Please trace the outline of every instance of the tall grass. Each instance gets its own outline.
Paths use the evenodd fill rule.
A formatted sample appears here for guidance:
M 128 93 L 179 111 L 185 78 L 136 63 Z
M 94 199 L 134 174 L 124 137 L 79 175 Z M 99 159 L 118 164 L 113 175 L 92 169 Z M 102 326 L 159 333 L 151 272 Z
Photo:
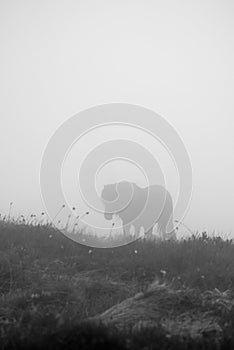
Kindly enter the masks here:
M 86 318 L 103 311 L 137 292 L 144 290 L 148 284 L 157 279 L 163 282 L 168 281 L 177 288 L 182 288 L 186 286 L 204 291 L 216 288 L 221 292 L 228 290 L 234 291 L 234 245 L 232 240 L 224 240 L 219 237 L 208 237 L 204 232 L 202 236 L 194 235 L 187 239 L 176 242 L 148 241 L 140 240 L 119 248 L 107 249 L 92 248 L 76 243 L 65 236 L 44 219 L 42 214 L 40 218 L 30 217 L 26 218 L 20 217 L 16 219 L 4 217 L 0 220 L 0 323 L 1 335 L 0 343 L 4 344 L 5 348 L 11 348 L 9 341 L 19 345 L 29 339 L 37 339 L 41 337 L 43 344 L 55 332 L 60 332 L 62 338 L 67 339 L 70 333 L 73 334 L 75 325 Z M 112 336 L 100 330 L 103 337 L 109 341 Z M 80 327 L 81 334 L 85 333 L 84 329 Z

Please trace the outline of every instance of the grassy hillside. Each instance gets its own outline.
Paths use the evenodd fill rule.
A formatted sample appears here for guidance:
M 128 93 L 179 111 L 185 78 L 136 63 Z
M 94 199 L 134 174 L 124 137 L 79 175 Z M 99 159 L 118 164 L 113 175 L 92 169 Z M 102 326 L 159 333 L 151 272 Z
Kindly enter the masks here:
M 195 340 L 191 339 L 183 340 L 177 337 L 168 338 L 159 330 L 142 337 L 141 330 L 131 335 L 118 334 L 118 330 L 102 325 L 98 326 L 83 324 L 84 320 L 102 312 L 139 292 L 145 292 L 149 284 L 157 279 L 161 283 L 165 282 L 177 290 L 189 288 L 199 294 L 209 290 L 221 293 L 227 291 L 232 295 L 234 290 L 234 246 L 232 240 L 224 241 L 220 238 L 195 237 L 179 242 L 151 242 L 139 241 L 120 248 L 110 249 L 96 249 L 76 244 L 49 226 L 43 225 L 7 222 L 3 219 L 0 223 L 0 341 L 1 349 L 14 348 L 42 348 L 46 346 L 50 348 L 91 349 L 131 349 L 149 349 L 198 348 L 209 349 L 209 342 L 204 339 Z M 211 346 L 224 349 L 229 349 L 234 325 L 234 309 L 229 304 L 228 313 L 224 312 L 222 322 L 226 323 L 223 338 L 220 344 Z M 147 344 L 142 344 L 141 339 L 147 340 Z

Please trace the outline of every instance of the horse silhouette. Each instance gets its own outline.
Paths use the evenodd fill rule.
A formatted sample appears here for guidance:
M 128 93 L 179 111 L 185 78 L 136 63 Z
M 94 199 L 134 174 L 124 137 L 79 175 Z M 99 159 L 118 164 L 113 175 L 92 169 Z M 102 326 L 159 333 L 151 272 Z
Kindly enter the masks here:
M 125 181 L 117 183 L 104 185 L 101 195 L 105 209 L 104 218 L 112 221 L 113 215 L 117 215 L 121 218 L 123 225 L 125 234 L 129 234 L 131 225 L 135 226 L 135 232 L 140 232 L 141 227 L 144 227 L 146 236 L 152 237 L 153 233 L 153 227 L 157 222 L 157 228 L 160 238 L 174 240 L 176 239 L 176 233 L 173 224 L 173 202 L 170 194 L 163 186 L 157 185 L 152 185 L 148 187 L 142 188 L 133 183 Z

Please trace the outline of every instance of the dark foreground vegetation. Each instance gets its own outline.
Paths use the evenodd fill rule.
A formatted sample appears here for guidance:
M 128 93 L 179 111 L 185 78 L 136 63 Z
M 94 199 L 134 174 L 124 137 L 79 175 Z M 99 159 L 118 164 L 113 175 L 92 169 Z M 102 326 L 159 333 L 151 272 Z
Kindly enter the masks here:
M 79 245 L 70 240 L 48 225 L 16 223 L 3 220 L 0 223 L 0 349 L 7 349 L 114 349 L 156 349 L 234 349 L 234 245 L 232 241 L 219 238 L 208 238 L 206 234 L 201 237 L 195 237 L 179 242 L 155 242 L 139 241 L 120 248 L 110 249 L 97 249 Z M 210 295 L 209 303 L 220 330 L 219 336 L 205 332 L 198 337 L 193 337 L 176 334 L 168 334 L 163 327 L 141 327 L 129 329 L 120 328 L 110 324 L 88 322 L 108 309 L 141 292 L 143 297 L 149 294 L 149 285 L 156 280 L 176 291 L 183 291 L 183 297 L 178 305 L 185 310 L 192 303 L 203 305 L 203 296 Z M 169 301 L 164 303 L 167 314 L 173 313 L 175 305 Z M 207 307 L 206 300 L 203 307 Z

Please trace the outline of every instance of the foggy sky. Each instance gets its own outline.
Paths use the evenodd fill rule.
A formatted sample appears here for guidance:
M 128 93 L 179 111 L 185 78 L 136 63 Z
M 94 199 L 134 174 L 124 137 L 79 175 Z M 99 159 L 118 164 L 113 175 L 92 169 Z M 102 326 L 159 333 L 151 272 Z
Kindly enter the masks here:
M 231 0 L 187 1 L 137 1 L 103 1 L 44 1 L 10 1 L 0 1 L 0 35 L 1 53 L 0 58 L 1 128 L 0 147 L 1 163 L 0 198 L 0 213 L 7 213 L 10 201 L 14 202 L 13 214 L 39 213 L 44 210 L 40 194 L 39 175 L 41 158 L 49 138 L 64 121 L 81 110 L 98 104 L 114 102 L 125 102 L 144 106 L 153 110 L 169 121 L 181 136 L 188 151 L 193 165 L 194 185 L 193 196 L 189 211 L 184 222 L 193 229 L 207 229 L 234 233 L 233 205 L 234 201 L 234 166 L 233 162 L 234 136 L 234 4 Z M 168 175 L 171 189 L 175 196 L 173 170 Z M 95 136 L 83 141 L 87 149 L 93 146 Z

